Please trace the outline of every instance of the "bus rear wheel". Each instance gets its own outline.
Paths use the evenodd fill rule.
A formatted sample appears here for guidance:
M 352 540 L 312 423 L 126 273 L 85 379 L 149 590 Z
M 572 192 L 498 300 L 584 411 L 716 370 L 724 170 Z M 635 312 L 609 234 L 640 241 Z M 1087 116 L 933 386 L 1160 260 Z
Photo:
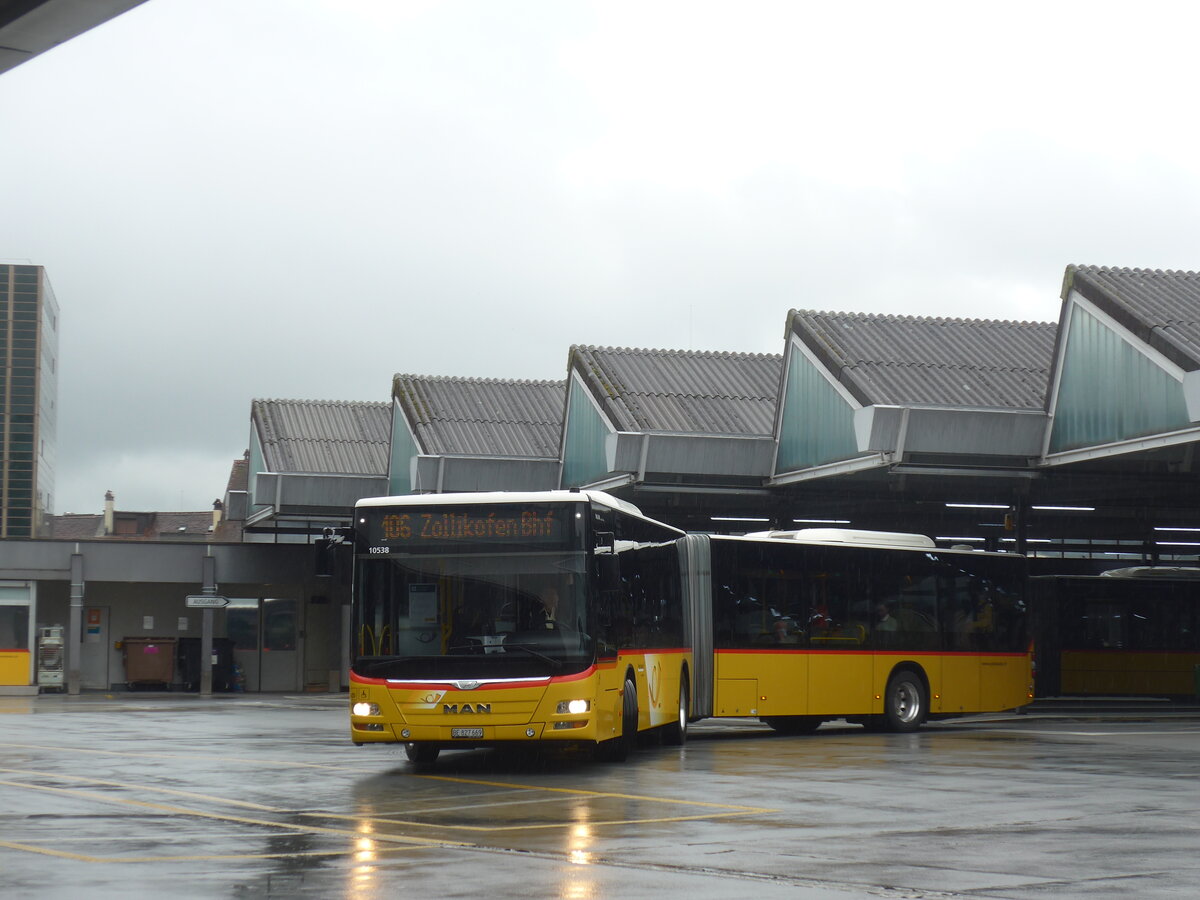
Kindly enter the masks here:
M 407 743 L 405 747 L 406 756 L 417 769 L 427 769 L 434 765 L 440 753 L 440 748 L 426 744 Z
M 887 728 L 894 732 L 911 732 L 917 730 L 925 720 L 928 709 L 928 702 L 926 690 L 920 676 L 911 671 L 902 671 L 893 675 L 889 680 L 885 694 L 884 721 Z
M 690 713 L 690 703 L 689 684 L 686 674 L 682 674 L 680 684 L 680 691 L 678 712 L 676 721 L 664 727 L 663 734 L 663 742 L 668 745 L 675 746 L 681 746 L 685 744 L 687 739 L 688 724 Z

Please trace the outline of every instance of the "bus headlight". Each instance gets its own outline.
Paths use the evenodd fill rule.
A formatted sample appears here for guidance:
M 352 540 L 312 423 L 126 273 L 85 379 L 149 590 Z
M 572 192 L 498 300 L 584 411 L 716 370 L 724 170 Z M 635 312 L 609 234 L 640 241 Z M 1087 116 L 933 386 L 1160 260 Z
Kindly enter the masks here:
M 352 714 L 356 716 L 367 717 L 380 715 L 380 708 L 377 703 L 359 702 L 352 705 Z
M 590 700 L 576 699 L 575 700 L 561 701 L 557 704 L 556 714 L 582 714 L 590 711 Z

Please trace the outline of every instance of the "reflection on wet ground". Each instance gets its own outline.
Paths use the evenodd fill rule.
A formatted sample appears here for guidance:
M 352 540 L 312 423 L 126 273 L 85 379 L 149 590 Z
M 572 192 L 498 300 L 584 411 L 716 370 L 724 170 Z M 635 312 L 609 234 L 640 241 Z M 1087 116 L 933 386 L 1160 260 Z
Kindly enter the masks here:
M 782 738 L 752 720 L 700 723 L 684 749 L 647 744 L 626 764 L 598 764 L 570 755 L 481 751 L 446 752 L 432 773 L 415 773 L 398 748 L 354 748 L 347 739 L 343 697 L 248 700 L 58 703 L 37 710 L 0 719 L 0 877 L 5 896 L 340 897 L 395 897 L 398 888 L 432 897 L 637 897 L 665 891 L 699 898 L 756 895 L 822 898 L 901 892 L 906 897 L 1152 896 L 1191 889 L 1197 878 L 1194 750 L 1200 723 L 1186 718 L 1107 721 L 1013 717 L 942 722 L 910 735 L 881 734 L 834 722 L 809 735 Z

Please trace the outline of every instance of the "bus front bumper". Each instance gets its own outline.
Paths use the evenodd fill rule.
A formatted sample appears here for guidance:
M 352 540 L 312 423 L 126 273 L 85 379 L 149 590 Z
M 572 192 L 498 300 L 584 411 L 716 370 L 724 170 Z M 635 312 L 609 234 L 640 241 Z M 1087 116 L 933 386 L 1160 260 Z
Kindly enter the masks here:
M 561 720 L 550 723 L 534 722 L 523 724 L 483 725 L 470 724 L 456 725 L 427 725 L 386 723 L 375 721 L 351 719 L 351 739 L 357 743 L 382 742 L 398 742 L 435 743 L 449 747 L 455 746 L 472 747 L 535 741 L 596 741 L 595 723 L 585 720 Z

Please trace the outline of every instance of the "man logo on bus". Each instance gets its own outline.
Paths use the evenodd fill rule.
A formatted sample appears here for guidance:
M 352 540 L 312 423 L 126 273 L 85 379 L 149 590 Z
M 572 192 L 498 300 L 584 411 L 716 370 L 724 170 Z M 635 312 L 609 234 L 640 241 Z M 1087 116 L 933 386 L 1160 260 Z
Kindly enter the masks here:
M 478 703 L 473 705 L 469 703 L 460 704 L 443 704 L 443 714 L 456 714 L 491 713 L 491 703 Z

